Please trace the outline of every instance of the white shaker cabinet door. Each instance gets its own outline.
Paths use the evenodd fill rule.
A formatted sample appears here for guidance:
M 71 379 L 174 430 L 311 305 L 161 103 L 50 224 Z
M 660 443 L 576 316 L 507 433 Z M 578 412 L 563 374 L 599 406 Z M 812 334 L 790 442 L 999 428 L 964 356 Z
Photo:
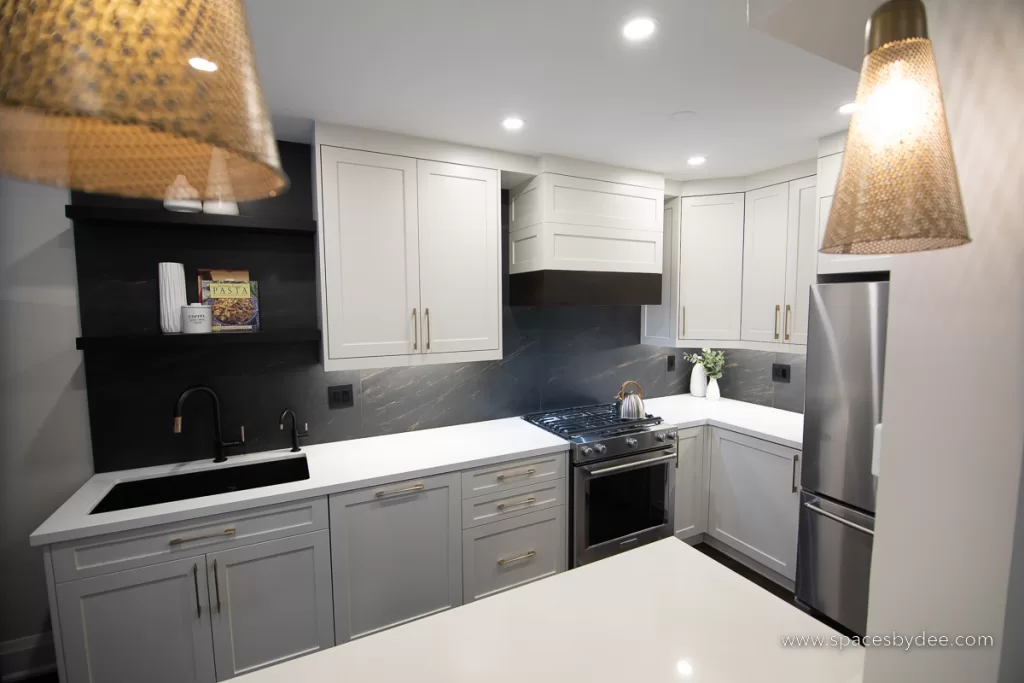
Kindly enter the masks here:
M 783 343 L 807 345 L 810 287 L 815 283 L 817 266 L 817 229 L 816 220 L 817 188 L 816 177 L 812 176 L 789 182 L 789 217 L 786 292 L 783 325 Z
M 306 654 L 331 647 L 335 644 L 329 531 L 324 530 L 208 554 L 206 558 L 217 675 L 218 680 L 223 680 Z
M 328 359 L 337 359 L 414 354 L 415 336 L 420 296 L 416 161 L 408 158 L 323 146 L 321 151 L 323 208 L 322 239 L 326 306 L 324 326 L 327 336 Z
M 744 193 L 682 198 L 681 205 L 679 252 L 679 306 L 676 335 L 680 342 L 687 339 L 716 340 L 735 340 L 740 338 L 743 245 Z
M 462 604 L 462 584 L 461 473 L 453 473 L 384 485 L 335 495 L 330 498 L 332 565 L 334 583 L 336 641 L 340 643 L 445 610 Z
M 783 339 L 783 308 L 785 296 L 788 223 L 789 182 L 747 192 L 744 227 L 742 329 L 742 340 L 777 343 Z
M 213 683 L 216 679 L 204 556 L 200 556 L 58 584 L 56 590 L 67 683 Z
M 717 428 L 711 428 L 712 443 L 708 534 L 788 579 L 795 580 L 799 515 L 799 451 L 772 443 Z
M 423 352 L 429 354 L 499 349 L 501 304 L 499 297 L 500 264 L 499 187 L 497 170 L 419 160 L 417 164 L 419 203 L 419 241 Z
M 678 454 L 676 470 L 674 518 L 675 522 L 674 532 L 677 538 L 682 539 L 704 533 L 707 526 L 707 498 L 703 489 L 703 459 L 705 432 L 704 426 L 678 430 L 677 435 Z

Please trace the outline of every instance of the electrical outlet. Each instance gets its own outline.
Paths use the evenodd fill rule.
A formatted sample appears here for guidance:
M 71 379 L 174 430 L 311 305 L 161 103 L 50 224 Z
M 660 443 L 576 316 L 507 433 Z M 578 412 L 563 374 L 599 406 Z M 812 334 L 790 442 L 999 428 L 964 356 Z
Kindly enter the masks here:
M 674 371 L 676 367 L 676 359 L 675 355 L 668 355 L 667 360 L 667 371 L 670 372 Z
M 353 395 L 352 385 L 341 385 L 328 387 L 328 403 L 329 409 L 334 410 L 352 407 L 354 402 Z
M 786 383 L 790 383 L 791 379 L 791 366 L 788 364 L 781 364 L 775 363 L 772 367 L 772 380 L 775 382 Z

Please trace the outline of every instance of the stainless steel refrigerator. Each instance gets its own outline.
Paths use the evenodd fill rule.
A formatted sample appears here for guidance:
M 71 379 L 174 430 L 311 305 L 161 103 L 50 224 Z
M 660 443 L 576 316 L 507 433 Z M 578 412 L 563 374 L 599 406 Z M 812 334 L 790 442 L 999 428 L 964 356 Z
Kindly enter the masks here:
M 882 397 L 889 282 L 858 282 L 815 285 L 811 287 L 806 372 L 806 389 L 796 590 L 798 600 L 856 633 L 863 634 L 866 629 L 869 579 L 876 505 L 876 480 L 872 473 L 872 457 L 876 428 L 882 419 Z

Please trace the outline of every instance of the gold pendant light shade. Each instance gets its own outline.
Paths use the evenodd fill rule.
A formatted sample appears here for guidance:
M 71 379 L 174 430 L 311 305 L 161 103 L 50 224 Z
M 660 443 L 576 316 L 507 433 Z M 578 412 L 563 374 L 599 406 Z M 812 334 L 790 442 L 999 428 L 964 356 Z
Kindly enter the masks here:
M 885 254 L 922 251 L 962 245 L 970 242 L 931 42 L 927 39 L 923 7 L 919 0 L 895 0 L 882 6 L 873 16 L 867 32 L 869 51 L 864 60 L 840 174 L 821 249 L 824 254 Z
M 241 0 L 8 0 L 0 3 L 0 173 L 32 181 L 100 193 L 161 199 L 179 174 L 204 197 L 246 201 L 276 195 L 288 187 L 260 89 Z M 210 168 L 215 153 L 225 161 Z

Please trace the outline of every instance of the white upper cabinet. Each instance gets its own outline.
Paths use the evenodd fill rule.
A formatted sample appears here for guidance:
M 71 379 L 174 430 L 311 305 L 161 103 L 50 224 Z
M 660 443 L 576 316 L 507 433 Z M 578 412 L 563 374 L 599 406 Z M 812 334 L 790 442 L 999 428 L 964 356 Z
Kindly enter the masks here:
M 512 191 L 510 213 L 510 274 L 543 270 L 662 273 L 662 222 L 663 190 L 640 186 L 544 172 Z
M 413 310 L 420 306 L 419 241 L 417 198 L 417 168 L 415 159 L 324 146 L 322 152 L 323 222 L 320 227 L 323 249 L 326 313 L 323 325 L 326 341 L 326 360 L 405 355 L 413 353 L 416 342 Z
M 320 145 L 321 320 L 324 333 L 324 363 L 326 370 L 337 370 L 499 359 L 501 354 L 500 237 L 499 178 L 496 170 Z
M 746 193 L 746 205 L 744 229 L 743 272 L 742 339 L 750 341 L 777 342 L 782 339 L 782 312 L 785 297 L 789 203 L 789 183 L 782 183 Z
M 423 340 L 425 353 L 495 350 L 500 347 L 499 328 L 499 249 L 498 176 L 496 170 L 417 160 L 419 198 L 420 292 L 423 314 Z
M 843 151 L 818 158 L 817 183 L 817 214 L 816 218 L 817 230 L 816 251 L 823 242 L 828 219 L 842 164 Z M 818 253 L 817 258 L 817 273 L 828 274 L 856 272 L 890 271 L 892 256 L 884 255 L 857 256 L 825 254 Z
M 740 337 L 744 204 L 743 193 L 711 196 L 682 198 L 681 202 L 680 237 L 678 241 L 679 259 L 679 304 L 677 334 L 678 340 L 734 340 Z
M 815 177 L 810 177 L 789 182 L 789 218 L 785 307 L 783 319 L 783 343 L 789 344 L 807 345 L 810 286 L 815 283 L 817 255 L 816 197 L 817 183 Z

